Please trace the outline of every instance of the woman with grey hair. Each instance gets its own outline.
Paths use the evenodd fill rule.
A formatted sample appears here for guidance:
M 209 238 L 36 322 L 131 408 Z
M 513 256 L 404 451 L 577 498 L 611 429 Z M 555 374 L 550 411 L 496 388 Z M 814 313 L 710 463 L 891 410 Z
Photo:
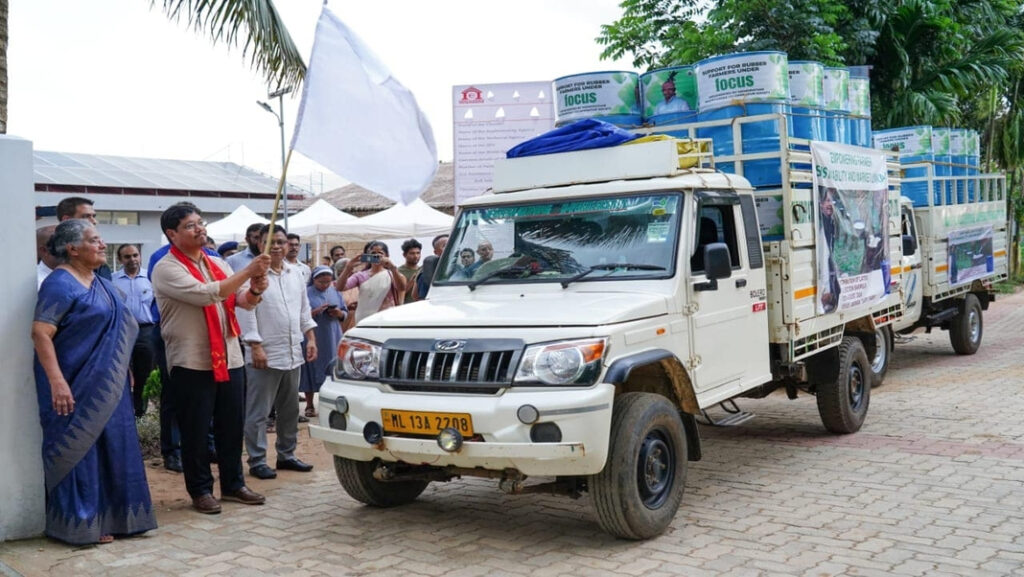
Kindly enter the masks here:
M 34 366 L 43 436 L 42 450 L 46 496 L 46 535 L 74 545 L 111 542 L 115 535 L 134 535 L 157 527 L 137 436 L 130 387 L 129 360 L 139 327 L 110 282 L 94 273 L 106 260 L 106 245 L 89 221 L 72 219 L 59 223 L 48 244 L 48 251 L 62 263 L 41 284 L 31 332 L 36 354 Z

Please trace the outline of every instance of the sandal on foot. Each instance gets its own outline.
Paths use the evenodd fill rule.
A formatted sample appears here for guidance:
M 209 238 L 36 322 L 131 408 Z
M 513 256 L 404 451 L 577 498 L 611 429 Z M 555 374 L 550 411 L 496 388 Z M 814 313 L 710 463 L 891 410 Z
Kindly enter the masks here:
M 115 539 L 113 535 L 104 535 L 100 536 L 97 542 L 99 544 L 107 544 L 112 543 Z
M 311 418 L 315 418 L 318 416 L 316 410 L 313 408 L 306 408 L 304 413 L 306 417 Z

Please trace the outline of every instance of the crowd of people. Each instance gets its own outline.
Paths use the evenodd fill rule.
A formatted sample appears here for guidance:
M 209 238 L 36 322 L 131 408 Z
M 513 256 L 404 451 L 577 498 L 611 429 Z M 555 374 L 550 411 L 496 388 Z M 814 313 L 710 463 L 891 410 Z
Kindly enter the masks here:
M 403 258 L 400 266 L 391 261 L 386 243 L 371 241 L 356 258 L 347 259 L 344 246 L 331 247 L 327 263 L 312 268 L 299 260 L 302 239 L 279 226 L 254 224 L 247 229 L 244 246 L 231 241 L 218 245 L 207 234 L 201 210 L 187 201 L 170 206 L 159 219 L 168 243 L 153 253 L 146 269 L 138 246 L 126 243 L 116 249 L 117 272 L 111 271 L 91 200 L 72 196 L 57 205 L 58 224 L 37 228 L 37 276 L 39 292 L 32 328 L 46 490 L 46 535 L 75 545 L 110 542 L 117 536 L 137 535 L 157 527 L 134 420 L 148 411 L 143 388 L 155 369 L 160 376 L 160 448 L 165 469 L 182 474 L 195 511 L 208 514 L 221 513 L 221 500 L 259 506 L 266 498 L 247 487 L 242 458 L 244 446 L 251 478 L 272 479 L 280 469 L 307 473 L 314 467 L 296 457 L 299 423 L 318 417 L 314 398 L 333 368 L 341 334 L 372 313 L 425 298 L 447 235 L 433 239 L 433 252 L 420 267 L 421 244 L 412 238 L 402 245 Z M 268 464 L 268 431 L 276 432 L 274 469 Z M 219 480 L 219 498 L 213 494 Z

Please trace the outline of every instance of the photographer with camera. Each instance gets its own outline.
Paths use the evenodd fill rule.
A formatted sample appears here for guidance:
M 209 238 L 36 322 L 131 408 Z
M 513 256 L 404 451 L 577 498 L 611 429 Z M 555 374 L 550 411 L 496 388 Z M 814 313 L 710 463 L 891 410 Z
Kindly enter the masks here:
M 400 301 L 400 296 L 406 289 L 406 280 L 389 258 L 388 249 L 384 242 L 374 241 L 367 245 L 366 251 L 356 259 L 349 261 L 343 270 L 337 284 L 344 290 L 359 286 L 359 305 L 355 312 L 356 325 L 364 318 L 379 311 L 396 306 Z M 363 268 L 356 273 L 356 267 Z

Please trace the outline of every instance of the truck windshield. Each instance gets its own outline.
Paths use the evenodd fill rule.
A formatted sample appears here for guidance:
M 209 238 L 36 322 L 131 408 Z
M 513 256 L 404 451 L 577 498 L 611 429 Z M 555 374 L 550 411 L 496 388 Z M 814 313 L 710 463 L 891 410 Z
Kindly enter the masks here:
M 617 197 L 571 199 L 538 203 L 471 208 L 461 212 L 433 279 L 435 284 L 476 284 L 486 279 L 487 283 L 565 282 L 590 282 L 604 280 L 668 278 L 674 274 L 682 198 L 680 194 L 660 192 Z

